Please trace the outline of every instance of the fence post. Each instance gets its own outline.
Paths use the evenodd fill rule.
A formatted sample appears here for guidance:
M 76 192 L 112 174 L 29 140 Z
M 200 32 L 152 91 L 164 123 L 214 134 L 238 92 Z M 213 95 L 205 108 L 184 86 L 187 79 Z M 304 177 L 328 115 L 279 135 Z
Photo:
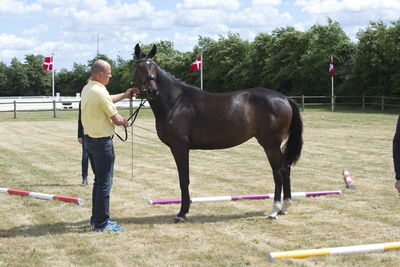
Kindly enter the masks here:
M 57 100 L 53 99 L 53 117 L 56 118 L 56 101 Z
M 362 99 L 362 109 L 365 109 L 365 95 L 363 92 Z
M 384 109 L 384 96 L 381 96 L 381 110 L 383 113 Z
M 302 111 L 304 111 L 305 105 L 305 99 L 303 94 L 301 97 L 301 107 Z
M 16 100 L 14 100 L 14 119 L 16 119 Z

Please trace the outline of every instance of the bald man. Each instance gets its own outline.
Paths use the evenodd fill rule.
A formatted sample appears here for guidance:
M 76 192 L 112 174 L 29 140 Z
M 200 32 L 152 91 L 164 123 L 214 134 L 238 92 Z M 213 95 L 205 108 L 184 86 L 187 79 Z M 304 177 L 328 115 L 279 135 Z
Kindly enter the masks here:
M 93 232 L 114 231 L 121 231 L 122 227 L 116 225 L 116 221 L 110 221 L 109 204 L 110 193 L 113 181 L 113 174 L 115 157 L 112 139 L 115 129 L 115 125 L 128 127 L 128 121 L 123 118 L 118 112 L 114 104 L 117 102 L 135 95 L 140 92 L 138 88 L 129 88 L 123 93 L 112 95 L 107 91 L 106 87 L 111 77 L 111 67 L 109 63 L 103 60 L 98 60 L 91 66 L 91 78 L 88 83 L 83 89 L 81 93 L 81 119 L 84 135 L 83 140 L 85 148 L 89 156 L 93 172 L 95 176 L 92 194 L 92 215 L 90 221 Z

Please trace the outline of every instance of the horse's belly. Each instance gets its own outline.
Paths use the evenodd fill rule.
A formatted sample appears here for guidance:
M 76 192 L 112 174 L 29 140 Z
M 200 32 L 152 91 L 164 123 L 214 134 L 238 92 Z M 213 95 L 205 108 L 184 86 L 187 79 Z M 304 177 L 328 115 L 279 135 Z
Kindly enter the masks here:
M 253 137 L 253 134 L 240 134 L 237 132 L 225 132 L 223 133 L 211 131 L 205 134 L 193 135 L 190 141 L 190 149 L 221 149 L 233 147 L 241 144 Z

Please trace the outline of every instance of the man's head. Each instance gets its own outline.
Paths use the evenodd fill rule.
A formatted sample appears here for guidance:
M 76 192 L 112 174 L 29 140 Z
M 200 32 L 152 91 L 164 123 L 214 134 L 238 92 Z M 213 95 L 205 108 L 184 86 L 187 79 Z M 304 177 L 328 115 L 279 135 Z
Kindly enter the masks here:
M 112 77 L 111 72 L 111 67 L 109 63 L 103 60 L 98 60 L 92 65 L 91 70 L 91 80 L 97 81 L 98 82 L 104 85 L 107 85 L 109 81 L 110 78 Z

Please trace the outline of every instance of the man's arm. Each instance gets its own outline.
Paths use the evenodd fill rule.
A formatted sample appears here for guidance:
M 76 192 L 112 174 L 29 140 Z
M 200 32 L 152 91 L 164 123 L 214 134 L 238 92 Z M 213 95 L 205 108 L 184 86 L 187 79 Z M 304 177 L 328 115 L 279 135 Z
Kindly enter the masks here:
M 82 144 L 83 132 L 83 126 L 81 120 L 81 102 L 79 102 L 79 106 L 78 119 L 78 141 L 81 145 Z
M 115 103 L 121 101 L 121 100 L 135 96 L 136 96 L 136 94 L 140 93 L 140 90 L 137 88 L 129 88 L 123 93 L 111 95 L 111 98 L 114 104 Z
M 114 124 L 118 126 L 122 126 L 126 128 L 130 125 L 129 124 L 128 121 L 123 118 L 123 117 L 118 113 L 114 115 L 110 117 L 110 118 Z

